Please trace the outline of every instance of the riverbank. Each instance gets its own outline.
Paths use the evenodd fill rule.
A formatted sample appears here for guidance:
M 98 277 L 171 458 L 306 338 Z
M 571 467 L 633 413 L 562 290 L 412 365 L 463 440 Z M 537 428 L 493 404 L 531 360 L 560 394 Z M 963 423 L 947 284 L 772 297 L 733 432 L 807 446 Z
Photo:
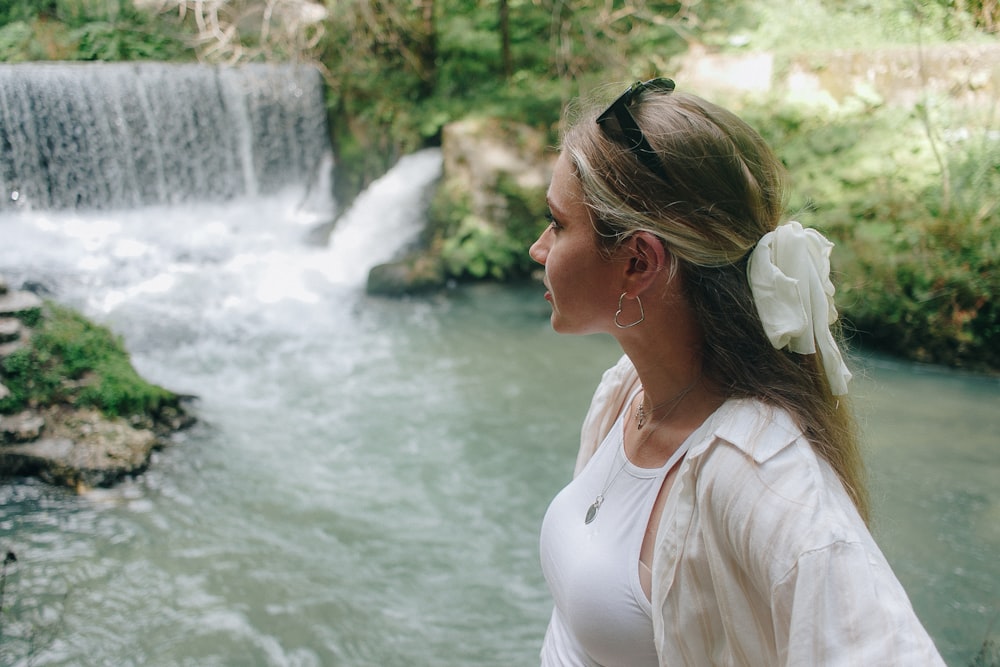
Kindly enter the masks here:
M 192 425 L 195 419 L 184 406 L 182 397 L 143 381 L 135 372 L 121 343 L 107 330 L 86 321 L 81 317 L 26 290 L 11 290 L 0 275 L 0 478 L 32 476 L 53 484 L 83 490 L 95 487 L 106 487 L 145 470 L 154 451 L 166 445 L 173 434 Z

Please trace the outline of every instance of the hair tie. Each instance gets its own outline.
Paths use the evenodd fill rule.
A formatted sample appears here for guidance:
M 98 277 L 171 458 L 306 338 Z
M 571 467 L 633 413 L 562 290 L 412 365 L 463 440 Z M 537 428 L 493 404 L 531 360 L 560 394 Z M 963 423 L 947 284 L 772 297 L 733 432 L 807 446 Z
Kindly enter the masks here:
M 764 235 L 750 255 L 747 272 L 757 310 L 767 336 L 776 349 L 789 348 L 793 353 L 814 354 L 818 344 L 829 385 L 834 396 L 848 393 L 847 384 L 852 377 L 829 328 L 838 316 L 833 297 L 835 289 L 830 279 L 830 254 L 834 245 L 816 230 L 804 228 L 799 222 L 789 221 Z

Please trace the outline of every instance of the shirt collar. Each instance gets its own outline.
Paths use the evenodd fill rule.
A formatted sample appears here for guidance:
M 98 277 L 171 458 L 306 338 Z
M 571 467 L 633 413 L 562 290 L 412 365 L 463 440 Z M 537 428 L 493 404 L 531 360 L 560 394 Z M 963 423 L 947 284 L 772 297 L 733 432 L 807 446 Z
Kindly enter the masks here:
M 744 452 L 759 464 L 766 461 L 803 435 L 801 429 L 787 411 L 752 399 L 729 399 L 710 417 L 700 430 L 704 433 L 693 446 L 688 456 L 693 458 L 705 453 L 716 439 L 723 440 Z

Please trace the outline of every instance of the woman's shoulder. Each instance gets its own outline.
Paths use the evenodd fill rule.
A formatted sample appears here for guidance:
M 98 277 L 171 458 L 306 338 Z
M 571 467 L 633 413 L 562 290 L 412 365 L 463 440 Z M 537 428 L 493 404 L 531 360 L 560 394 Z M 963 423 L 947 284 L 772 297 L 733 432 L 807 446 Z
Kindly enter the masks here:
M 703 519 L 728 536 L 732 544 L 771 552 L 777 544 L 784 544 L 789 554 L 822 547 L 837 542 L 869 542 L 864 524 L 835 472 L 816 452 L 788 411 L 753 400 L 728 401 L 717 416 L 710 433 L 703 439 L 693 483 Z
M 793 416 L 783 408 L 767 404 L 760 400 L 747 398 L 737 399 L 728 399 L 705 423 L 700 442 L 693 444 L 692 457 L 704 452 L 717 442 L 721 442 L 741 453 L 758 465 L 763 464 L 787 448 L 804 439 L 802 430 Z
M 792 415 L 787 410 L 752 399 L 730 399 L 709 419 L 689 455 L 697 469 L 697 482 L 703 493 L 709 489 L 716 493 L 738 494 L 771 492 L 801 500 L 825 489 L 836 476 L 817 454 Z

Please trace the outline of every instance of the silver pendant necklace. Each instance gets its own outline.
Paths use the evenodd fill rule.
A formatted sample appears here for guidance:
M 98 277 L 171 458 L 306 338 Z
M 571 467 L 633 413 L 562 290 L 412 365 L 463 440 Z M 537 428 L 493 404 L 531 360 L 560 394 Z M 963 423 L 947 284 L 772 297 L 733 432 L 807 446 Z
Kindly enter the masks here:
M 593 502 L 588 509 L 585 516 L 585 524 L 589 524 L 595 519 L 600 508 L 604 500 L 604 495 L 610 488 L 627 463 L 627 457 L 612 477 L 609 470 L 609 479 L 607 479 L 603 488 L 598 494 Z
M 585 524 L 589 524 L 594 521 L 601 506 L 604 500 L 604 496 L 619 474 L 624 468 L 627 462 L 627 456 L 626 460 L 610 480 L 606 483 L 603 491 L 597 495 L 594 502 L 588 509 L 585 516 Z M 685 454 L 690 446 L 690 440 L 686 439 L 674 452 L 670 457 L 664 466 L 668 475 L 669 472 Z
M 622 453 L 624 460 L 622 464 L 612 476 L 610 471 L 603 488 L 597 495 L 594 501 L 587 510 L 585 516 L 585 524 L 590 524 L 595 520 L 604 500 L 604 495 L 608 491 L 628 462 L 624 449 L 624 428 L 623 426 L 622 439 Z M 656 429 L 679 405 L 690 391 L 694 388 L 701 376 L 699 374 L 692 383 L 671 399 L 655 406 L 650 411 L 650 415 L 661 407 L 670 404 L 670 409 L 654 423 L 654 427 L 645 433 L 636 448 L 637 452 Z M 645 403 L 641 401 L 636 411 L 637 429 L 642 429 L 645 424 L 646 415 L 643 407 Z M 687 450 L 683 442 L 669 459 L 667 465 L 672 468 L 677 460 Z

